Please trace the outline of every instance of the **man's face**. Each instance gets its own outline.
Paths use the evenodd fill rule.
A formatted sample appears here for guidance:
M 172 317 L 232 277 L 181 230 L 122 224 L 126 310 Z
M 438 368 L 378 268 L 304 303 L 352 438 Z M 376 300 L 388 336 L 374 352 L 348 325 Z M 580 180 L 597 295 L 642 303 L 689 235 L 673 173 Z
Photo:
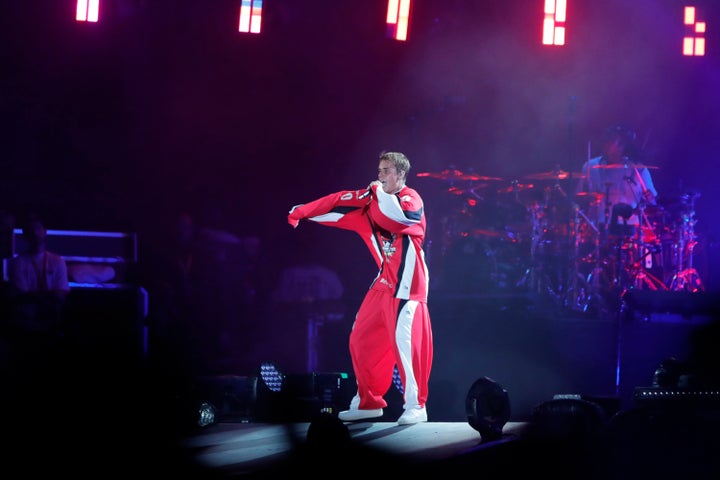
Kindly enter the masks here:
M 47 231 L 42 223 L 38 221 L 33 221 L 28 225 L 26 233 L 27 239 L 31 246 L 34 247 L 40 246 L 45 244 L 47 235 Z
M 402 185 L 403 174 L 397 170 L 392 161 L 388 160 L 380 160 L 378 167 L 378 180 L 382 182 L 383 186 L 383 190 L 387 193 L 395 193 Z
M 603 150 L 605 155 L 610 162 L 617 161 L 622 161 L 624 151 L 620 138 L 611 138 L 605 142 Z

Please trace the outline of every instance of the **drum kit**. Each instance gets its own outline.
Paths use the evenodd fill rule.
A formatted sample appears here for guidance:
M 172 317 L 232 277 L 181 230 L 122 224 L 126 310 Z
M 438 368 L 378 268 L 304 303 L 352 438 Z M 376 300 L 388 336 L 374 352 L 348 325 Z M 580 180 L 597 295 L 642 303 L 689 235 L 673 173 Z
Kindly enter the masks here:
M 616 308 L 624 290 L 633 289 L 701 291 L 704 285 L 693 265 L 693 250 L 698 244 L 695 232 L 695 201 L 700 195 L 692 192 L 682 196 L 679 212 L 670 212 L 661 206 L 640 202 L 637 209 L 625 204 L 609 205 L 605 194 L 591 192 L 569 193 L 568 182 L 584 178 L 584 174 L 556 169 L 527 175 L 511 180 L 448 168 L 439 172 L 420 172 L 417 176 L 442 181 L 445 191 L 458 201 L 438 217 L 441 224 L 439 264 L 433 255 L 433 269 L 439 269 L 441 288 L 460 294 L 486 294 L 503 290 L 515 290 L 547 294 L 564 306 L 573 310 L 603 312 Z M 596 224 L 587 214 L 590 208 L 604 207 L 624 219 L 636 213 L 642 222 L 637 227 Z M 597 168 L 613 168 L 603 164 Z

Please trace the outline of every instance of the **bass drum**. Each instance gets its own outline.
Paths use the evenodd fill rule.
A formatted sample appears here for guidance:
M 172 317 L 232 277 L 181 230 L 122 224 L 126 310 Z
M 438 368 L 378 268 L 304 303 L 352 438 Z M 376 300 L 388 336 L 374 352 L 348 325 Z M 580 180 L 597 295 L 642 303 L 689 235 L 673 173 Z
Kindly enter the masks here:
M 657 277 L 663 280 L 667 285 L 677 266 L 678 225 L 673 219 L 671 212 L 662 207 L 656 206 L 648 206 L 645 211 L 646 218 L 651 226 L 639 229 L 636 241 L 642 248 L 642 261 L 643 267 L 650 270 Z

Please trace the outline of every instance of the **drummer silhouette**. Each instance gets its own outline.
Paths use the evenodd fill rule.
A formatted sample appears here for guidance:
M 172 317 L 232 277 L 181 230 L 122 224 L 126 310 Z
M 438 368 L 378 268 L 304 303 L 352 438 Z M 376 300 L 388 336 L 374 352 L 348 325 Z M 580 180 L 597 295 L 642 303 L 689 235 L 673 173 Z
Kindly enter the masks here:
M 601 144 L 601 154 L 589 159 L 583 164 L 581 175 L 576 188 L 576 194 L 589 193 L 596 193 L 602 200 L 588 207 L 587 215 L 600 230 L 611 235 L 632 236 L 636 228 L 644 224 L 642 209 L 648 205 L 655 205 L 658 193 L 654 185 L 650 170 L 656 168 L 639 162 L 642 152 L 637 142 L 637 135 L 632 129 L 622 124 L 616 124 L 606 129 L 603 134 Z
M 664 282 L 647 270 L 653 267 L 651 254 L 655 247 L 649 244 L 647 237 L 652 237 L 654 227 L 645 212 L 647 206 L 655 205 L 658 193 L 654 185 L 650 170 L 658 168 L 641 163 L 642 149 L 638 144 L 636 132 L 624 124 L 616 124 L 607 128 L 602 134 L 600 155 L 590 158 L 583 164 L 580 178 L 576 188 L 576 195 L 593 193 L 598 200 L 587 207 L 586 218 L 594 224 L 599 235 L 594 256 L 596 266 L 591 276 L 598 277 L 598 272 L 603 272 L 608 279 L 604 282 L 613 305 L 617 299 L 617 291 L 632 286 L 639 288 L 666 289 Z

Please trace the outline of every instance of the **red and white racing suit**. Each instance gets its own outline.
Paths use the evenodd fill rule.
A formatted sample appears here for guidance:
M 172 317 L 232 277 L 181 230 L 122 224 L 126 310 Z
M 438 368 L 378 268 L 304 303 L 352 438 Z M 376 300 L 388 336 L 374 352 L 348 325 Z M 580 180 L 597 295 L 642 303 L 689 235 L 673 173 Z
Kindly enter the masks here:
M 375 184 L 368 189 L 340 191 L 292 208 L 287 220 L 294 228 L 303 219 L 334 227 L 350 230 L 358 233 L 368 247 L 378 266 L 379 270 L 357 312 L 349 340 L 349 347 L 358 390 L 353 407 L 365 410 L 387 407 L 384 395 L 391 388 L 394 366 L 398 367 L 404 391 L 404 409 L 424 407 L 428 396 L 428 385 L 433 357 L 433 342 L 430 318 L 427 304 L 429 283 L 428 271 L 422 247 L 426 231 L 426 221 L 422 199 L 414 189 L 405 186 L 396 194 L 387 194 Z

